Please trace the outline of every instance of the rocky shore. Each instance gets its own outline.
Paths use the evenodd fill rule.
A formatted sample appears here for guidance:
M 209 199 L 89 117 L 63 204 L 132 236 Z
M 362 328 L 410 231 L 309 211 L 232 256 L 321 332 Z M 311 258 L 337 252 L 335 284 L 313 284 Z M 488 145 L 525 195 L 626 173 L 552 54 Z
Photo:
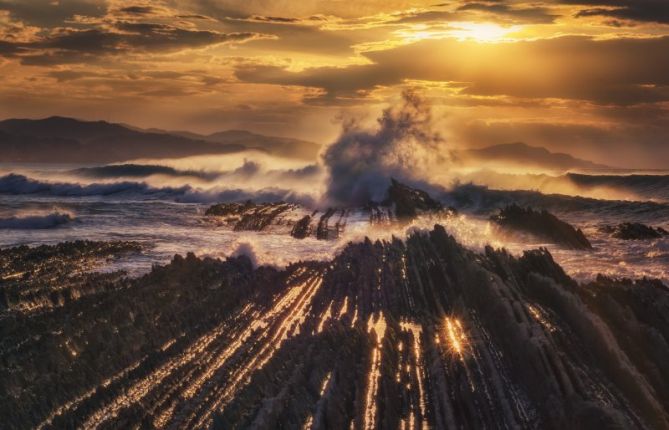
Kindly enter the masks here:
M 370 224 L 379 224 L 401 222 L 409 222 L 420 216 L 448 217 L 458 212 L 452 208 L 445 208 L 426 192 L 401 183 L 393 179 L 387 191 L 387 198 L 381 202 L 370 202 L 364 207 L 358 208 L 332 207 L 322 210 L 311 210 L 297 205 L 285 203 L 255 203 L 250 201 L 243 203 L 222 203 L 211 206 L 205 212 L 205 216 L 229 227 L 236 231 L 265 231 L 269 229 L 279 230 L 297 239 L 312 237 L 321 240 L 331 240 L 339 238 L 345 230 L 349 219 L 362 213 Z
M 136 253 L 142 251 L 142 245 L 136 242 L 126 241 L 98 242 L 88 241 L 63 242 L 53 246 L 46 245 L 35 247 L 22 246 L 0 250 L 0 310 L 7 309 L 35 310 L 55 306 L 60 306 L 79 297 L 105 290 L 122 277 L 123 273 L 94 274 L 90 273 L 97 263 L 131 253 Z
M 525 208 L 514 204 L 501 209 L 498 214 L 489 218 L 498 226 L 505 231 L 527 233 L 536 237 L 567 248 L 581 250 L 591 249 L 592 245 L 580 229 L 575 228 L 569 224 L 557 218 L 557 217 L 545 210 L 537 211 L 529 207 Z
M 9 429 L 50 428 L 330 428 L 477 428 L 669 428 L 669 290 L 658 281 L 600 278 L 588 284 L 578 284 L 563 271 L 546 249 L 530 250 L 518 257 L 487 247 L 482 254 L 465 249 L 439 225 L 429 232 L 413 234 L 405 240 L 351 243 L 331 262 L 297 262 L 282 270 L 265 267 L 254 269 L 246 256 L 221 260 L 179 257 L 137 279 L 109 278 L 106 288 L 34 310 L 13 306 L 4 309 L 0 326 L 0 421 Z M 25 250 L 3 251 L 6 261 L 21 260 L 20 269 L 34 274 L 49 261 L 78 261 L 87 245 L 47 247 L 29 259 Z M 2 263 L 0 288 L 35 288 L 20 277 L 11 277 L 18 266 Z M 40 286 L 46 292 L 68 289 L 69 277 L 43 277 Z M 101 278 L 92 275 L 81 280 L 83 286 L 97 285 Z
M 669 236 L 669 232 L 660 227 L 656 228 L 639 223 L 635 223 L 625 222 L 627 223 L 622 223 L 615 226 L 606 225 L 600 228 L 600 231 L 609 234 L 613 237 L 624 240 L 644 240 L 661 238 L 665 236 Z

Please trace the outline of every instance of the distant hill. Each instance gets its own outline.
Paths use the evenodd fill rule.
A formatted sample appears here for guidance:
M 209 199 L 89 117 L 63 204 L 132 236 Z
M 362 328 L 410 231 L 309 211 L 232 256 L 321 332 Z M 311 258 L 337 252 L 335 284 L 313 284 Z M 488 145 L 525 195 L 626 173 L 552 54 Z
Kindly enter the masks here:
M 533 167 L 563 171 L 574 169 L 592 170 L 593 169 L 611 169 L 611 167 L 586 160 L 580 159 L 564 153 L 554 153 L 542 147 L 531 146 L 524 143 L 516 143 L 500 144 L 478 149 L 463 150 L 456 153 L 457 158 L 461 161 L 466 164 L 477 162 L 481 163 L 488 167 L 492 164 L 502 164 L 514 166 Z
M 163 132 L 193 139 L 198 139 L 210 142 L 222 144 L 235 144 L 262 149 L 272 154 L 286 157 L 312 160 L 316 158 L 321 149 L 321 145 L 313 142 L 291 138 L 261 135 L 245 130 L 228 130 L 206 135 L 202 135 L 189 132 L 177 131 L 173 131 Z
M 100 121 L 82 121 L 70 118 L 58 117 L 37 120 L 23 119 L 11 119 L 0 122 L 0 162 L 56 162 L 61 163 L 94 162 L 102 163 L 117 162 L 140 158 L 174 158 L 197 155 L 234 153 L 254 149 L 282 156 L 305 158 L 315 158 L 319 148 L 318 144 L 292 139 L 259 135 L 248 132 L 236 131 L 223 132 L 208 136 L 182 132 L 169 132 L 158 130 L 143 130 L 129 126 Z

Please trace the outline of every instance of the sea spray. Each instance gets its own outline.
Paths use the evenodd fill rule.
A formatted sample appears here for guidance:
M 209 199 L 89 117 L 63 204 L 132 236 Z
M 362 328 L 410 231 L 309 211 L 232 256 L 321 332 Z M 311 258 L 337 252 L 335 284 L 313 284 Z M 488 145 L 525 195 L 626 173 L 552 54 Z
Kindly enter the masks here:
M 391 177 L 410 184 L 420 183 L 424 185 L 430 182 L 427 173 L 431 168 L 448 162 L 445 141 L 435 129 L 429 103 L 413 91 L 405 91 L 402 95 L 402 101 L 399 105 L 385 109 L 378 121 L 378 130 L 370 131 L 361 130 L 356 124 L 346 124 L 338 140 L 328 147 L 322 158 L 329 175 L 325 197 L 328 203 L 335 205 L 366 205 L 370 200 L 379 201 L 384 199 Z

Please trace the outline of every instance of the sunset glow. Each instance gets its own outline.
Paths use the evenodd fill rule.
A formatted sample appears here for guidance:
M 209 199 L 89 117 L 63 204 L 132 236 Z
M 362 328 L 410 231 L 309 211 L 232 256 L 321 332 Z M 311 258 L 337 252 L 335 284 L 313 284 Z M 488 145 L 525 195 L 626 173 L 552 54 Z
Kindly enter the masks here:
M 376 430 L 480 429 L 669 429 L 669 0 L 0 0 L 0 424 L 3 430 L 82 428 Z
M 452 26 L 458 29 L 449 32 L 449 34 L 461 40 L 471 39 L 476 41 L 489 43 L 500 42 L 507 40 L 506 36 L 513 32 L 518 31 L 519 27 L 515 26 L 511 27 L 505 27 L 492 23 L 456 23 Z

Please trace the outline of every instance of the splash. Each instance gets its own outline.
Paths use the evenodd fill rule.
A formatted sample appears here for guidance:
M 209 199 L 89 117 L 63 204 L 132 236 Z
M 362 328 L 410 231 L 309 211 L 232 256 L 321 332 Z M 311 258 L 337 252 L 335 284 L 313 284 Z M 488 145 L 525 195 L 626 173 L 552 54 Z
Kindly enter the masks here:
M 253 267 L 256 268 L 259 266 L 259 260 L 255 250 L 253 244 L 249 242 L 237 242 L 235 246 L 236 246 L 235 250 L 231 254 L 232 257 L 246 256 L 250 260 Z
M 386 109 L 378 120 L 379 128 L 375 131 L 363 131 L 356 125 L 346 125 L 339 139 L 326 149 L 323 160 L 329 175 L 325 197 L 330 204 L 339 205 L 366 205 L 370 200 L 381 201 L 384 197 L 392 177 L 407 183 L 417 183 L 429 182 L 426 174 L 433 166 L 446 162 L 445 140 L 434 129 L 430 105 L 414 91 L 405 91 L 402 95 L 402 102 L 399 106 Z

